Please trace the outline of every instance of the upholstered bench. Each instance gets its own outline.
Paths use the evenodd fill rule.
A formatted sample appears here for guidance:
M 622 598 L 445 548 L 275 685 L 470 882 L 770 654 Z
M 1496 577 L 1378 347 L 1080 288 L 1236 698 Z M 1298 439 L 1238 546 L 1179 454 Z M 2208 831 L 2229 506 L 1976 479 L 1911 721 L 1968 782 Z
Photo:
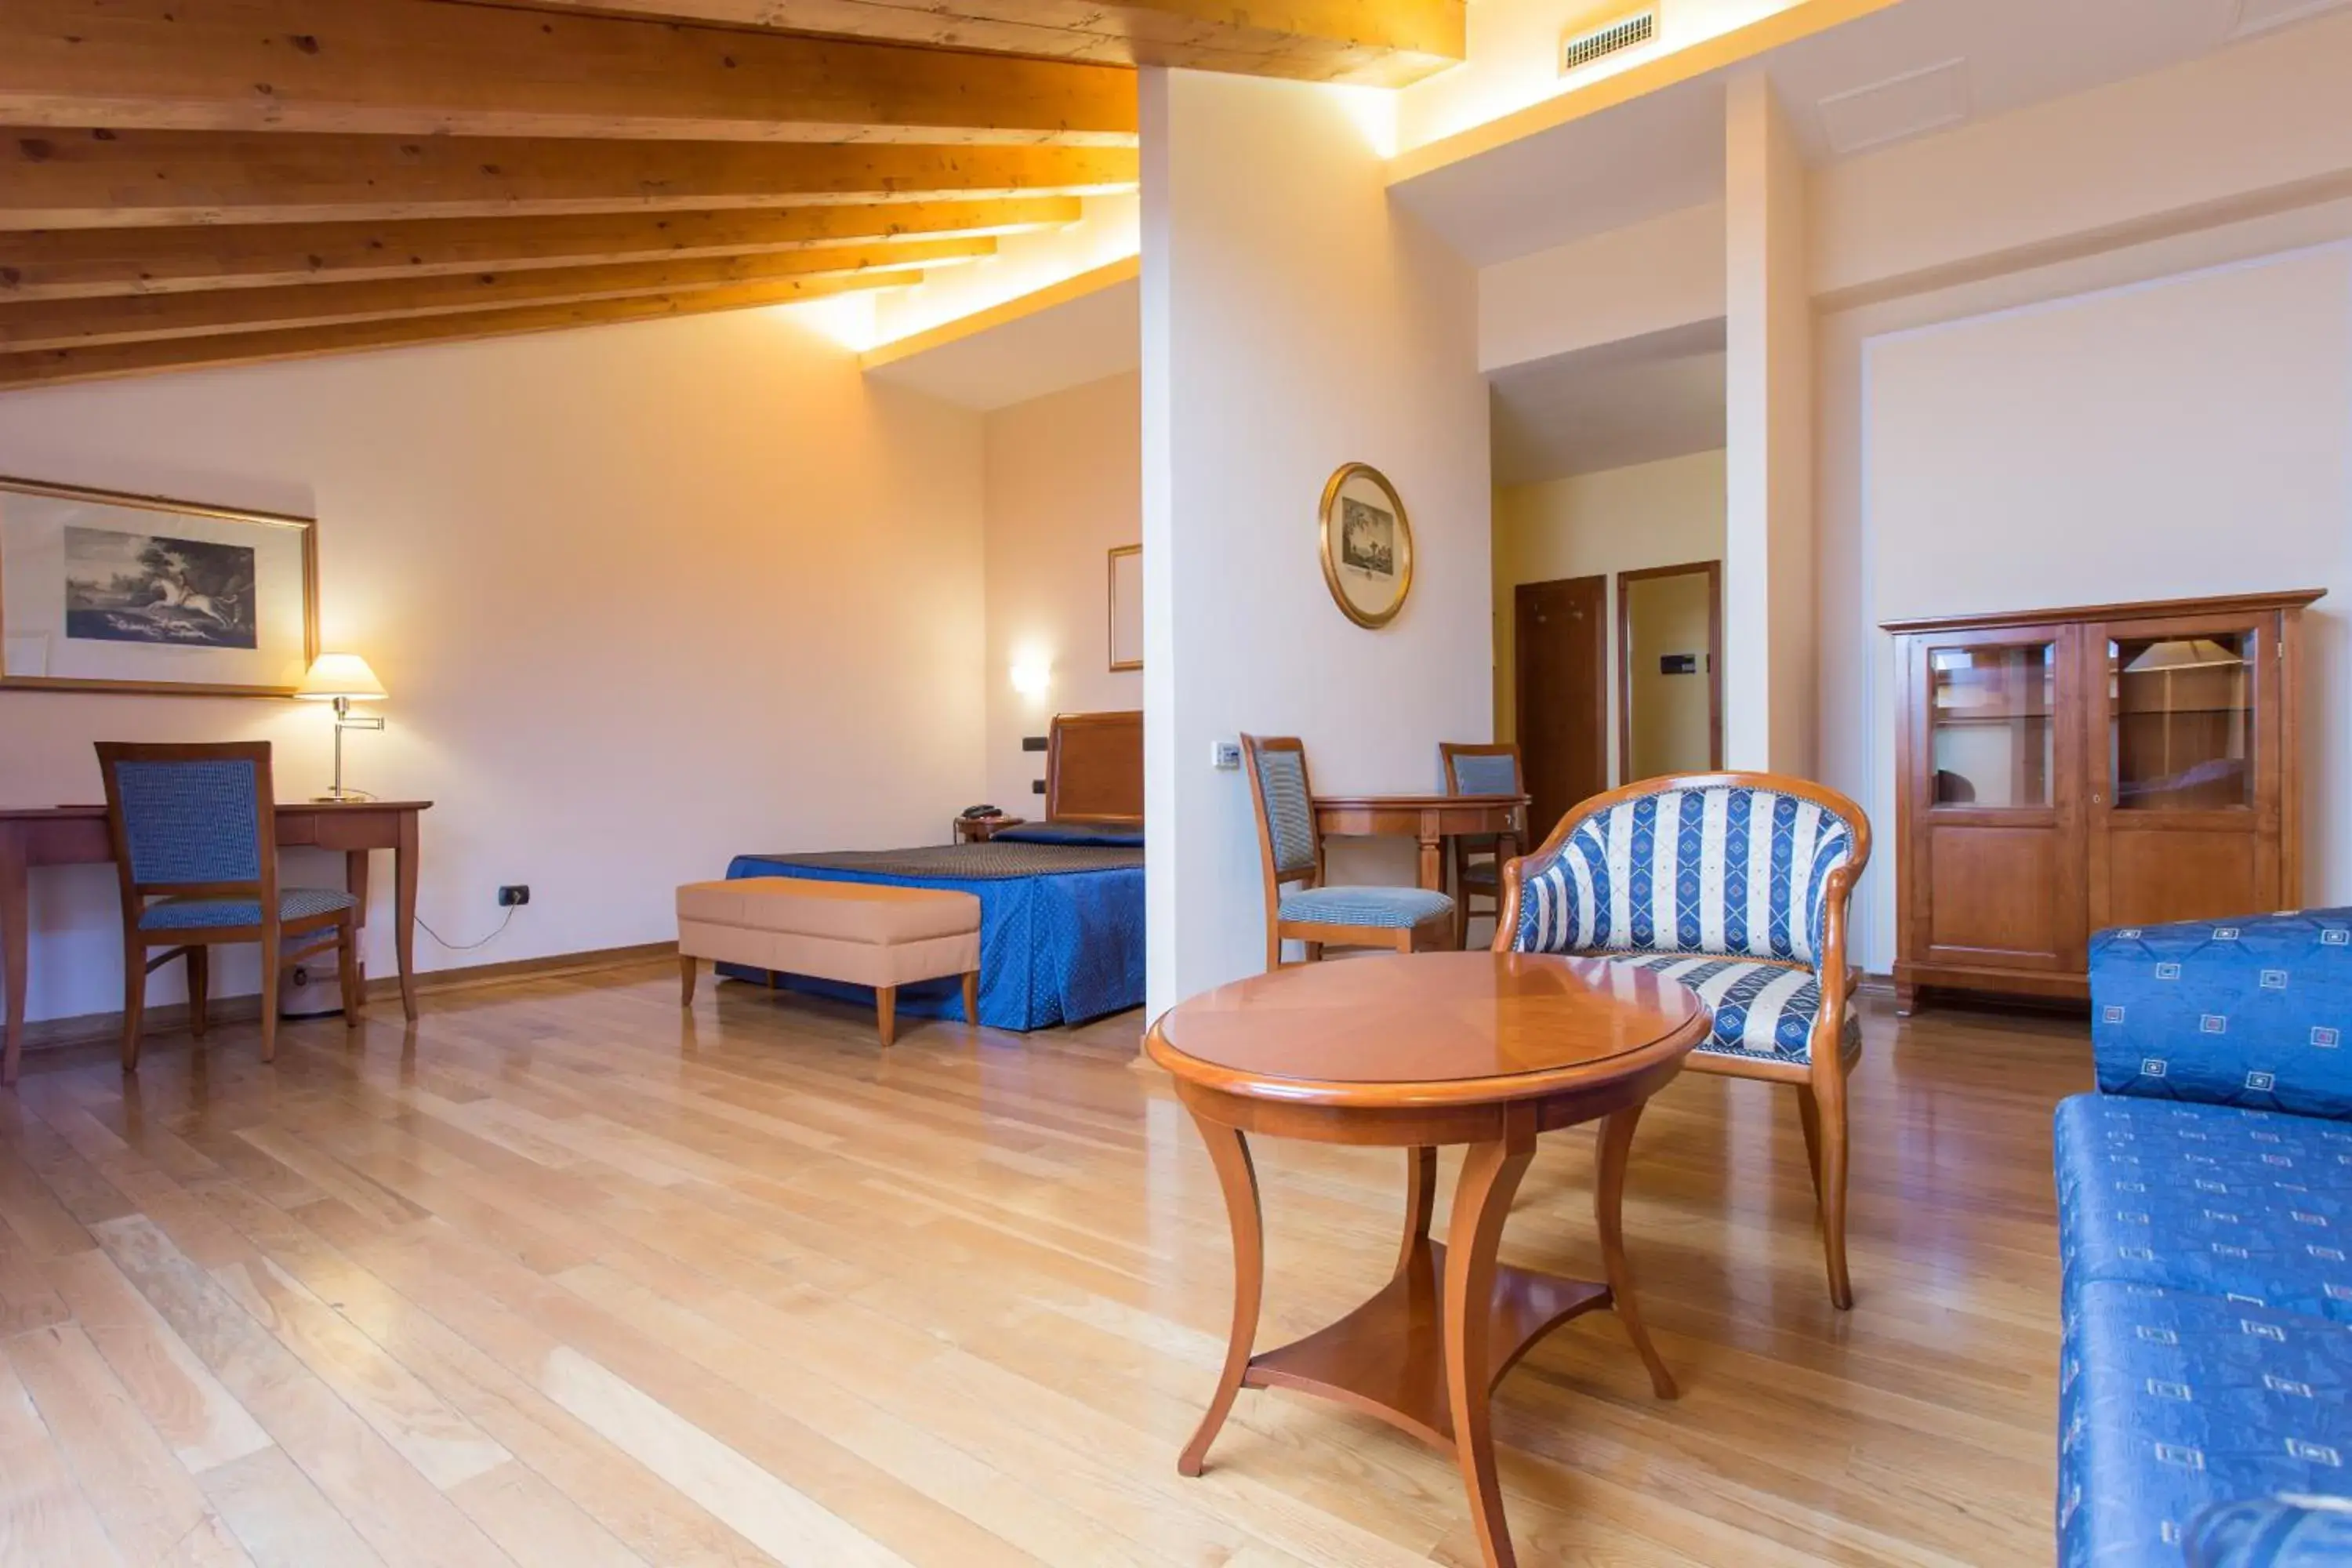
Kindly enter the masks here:
M 691 1005 L 700 960 L 751 965 L 775 973 L 791 973 L 874 987 L 881 1044 L 887 1047 L 895 1040 L 896 993 L 899 985 L 950 975 L 961 976 L 965 1018 L 977 1019 L 981 911 L 979 899 L 963 892 L 781 877 L 741 879 L 686 884 L 677 893 L 682 1005 Z

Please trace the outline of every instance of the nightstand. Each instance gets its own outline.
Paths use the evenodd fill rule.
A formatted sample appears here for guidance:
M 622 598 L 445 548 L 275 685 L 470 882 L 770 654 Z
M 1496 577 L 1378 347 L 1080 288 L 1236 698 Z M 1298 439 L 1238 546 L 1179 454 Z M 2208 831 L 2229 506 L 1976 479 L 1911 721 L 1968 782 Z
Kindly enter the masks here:
M 1008 815 L 991 817 L 973 818 L 959 816 L 955 821 L 955 840 L 960 843 L 988 841 L 998 832 L 1024 824 L 1024 819 Z

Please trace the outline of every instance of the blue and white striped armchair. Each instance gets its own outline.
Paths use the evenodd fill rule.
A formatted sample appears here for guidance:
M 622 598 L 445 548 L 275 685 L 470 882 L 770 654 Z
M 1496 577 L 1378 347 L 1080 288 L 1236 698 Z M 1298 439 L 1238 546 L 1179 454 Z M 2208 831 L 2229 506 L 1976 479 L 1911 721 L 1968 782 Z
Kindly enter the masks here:
M 1852 1304 L 1843 1237 L 1847 1161 L 1846 1077 L 1861 1048 L 1845 938 L 1848 896 L 1869 857 L 1870 827 L 1859 806 L 1832 790 L 1777 774 L 1723 773 L 1644 781 L 1594 797 L 1573 809 L 1538 851 L 1507 866 L 1496 950 L 1614 956 L 1683 982 L 1711 1007 L 1715 1026 L 1687 1061 L 1690 1068 L 1794 1085 L 1822 1222 L 1832 1301 L 1843 1310 Z

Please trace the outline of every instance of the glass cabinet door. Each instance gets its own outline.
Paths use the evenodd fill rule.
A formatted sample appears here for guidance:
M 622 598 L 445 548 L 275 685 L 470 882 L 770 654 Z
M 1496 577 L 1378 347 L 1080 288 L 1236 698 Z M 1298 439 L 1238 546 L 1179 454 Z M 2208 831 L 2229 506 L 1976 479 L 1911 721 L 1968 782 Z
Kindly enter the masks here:
M 1988 809 L 2049 807 L 2053 804 L 2056 761 L 2055 736 L 2057 647 L 2053 641 L 1940 647 L 1928 649 L 1928 738 L 1933 805 Z
M 2110 800 L 2116 811 L 2175 811 L 2246 808 L 2253 805 L 2255 736 L 2254 636 L 2251 629 L 2111 637 L 2105 641 Z

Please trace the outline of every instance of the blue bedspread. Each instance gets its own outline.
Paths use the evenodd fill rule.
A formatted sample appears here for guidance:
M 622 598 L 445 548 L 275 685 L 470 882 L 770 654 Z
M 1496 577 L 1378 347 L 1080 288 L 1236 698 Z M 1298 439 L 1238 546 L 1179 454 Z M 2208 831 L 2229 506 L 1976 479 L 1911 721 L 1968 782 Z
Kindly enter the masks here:
M 981 1023 L 992 1027 L 1025 1031 L 1087 1019 L 1141 1005 L 1144 999 L 1144 876 L 1140 849 L 1061 844 L 1027 846 L 988 843 L 884 852 L 736 856 L 728 878 L 781 876 L 950 889 L 974 894 L 982 904 Z M 962 1017 L 958 980 L 948 978 L 900 988 L 898 1008 L 919 1016 Z M 826 994 L 870 1000 L 870 989 L 794 976 L 791 984 Z M 740 979 L 762 977 L 740 966 L 721 966 Z

